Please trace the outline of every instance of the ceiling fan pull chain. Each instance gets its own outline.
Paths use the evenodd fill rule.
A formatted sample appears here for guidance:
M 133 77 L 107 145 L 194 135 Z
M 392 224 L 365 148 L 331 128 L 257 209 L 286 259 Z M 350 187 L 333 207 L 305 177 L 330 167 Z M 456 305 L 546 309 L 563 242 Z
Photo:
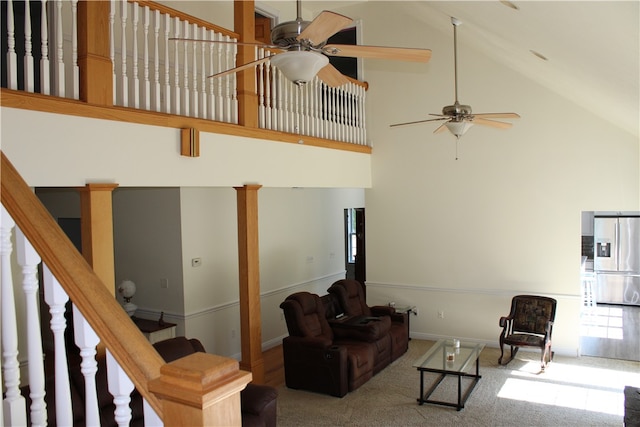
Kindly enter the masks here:
M 456 136 L 455 151 L 455 160 L 458 160 L 458 145 L 460 137 L 461 136 Z

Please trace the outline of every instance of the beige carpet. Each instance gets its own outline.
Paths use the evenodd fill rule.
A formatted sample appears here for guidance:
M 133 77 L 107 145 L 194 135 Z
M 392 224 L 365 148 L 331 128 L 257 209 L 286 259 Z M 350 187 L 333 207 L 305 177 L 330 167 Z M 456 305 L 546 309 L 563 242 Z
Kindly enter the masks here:
M 458 412 L 455 408 L 429 404 L 419 405 L 416 400 L 419 394 L 419 373 L 411 364 L 434 343 L 433 341 L 410 340 L 409 351 L 361 387 L 341 398 L 282 387 L 278 389 L 278 426 L 436 426 L 623 426 L 624 385 L 640 386 L 640 363 L 590 357 L 574 358 L 556 356 L 543 374 L 539 372 L 539 353 L 522 352 L 507 366 L 498 366 L 499 349 L 486 347 L 480 357 L 480 373 L 482 377 L 466 403 L 465 408 Z M 456 401 L 457 379 L 449 376 L 440 386 L 432 398 Z

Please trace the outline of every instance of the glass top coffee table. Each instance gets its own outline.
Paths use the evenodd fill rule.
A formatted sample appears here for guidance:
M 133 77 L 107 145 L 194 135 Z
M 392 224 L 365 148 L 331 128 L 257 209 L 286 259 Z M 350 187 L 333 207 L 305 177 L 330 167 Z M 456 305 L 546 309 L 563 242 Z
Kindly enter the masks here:
M 466 401 L 481 377 L 479 373 L 479 355 L 486 345 L 476 343 L 455 341 L 451 339 L 441 339 L 434 344 L 424 355 L 414 362 L 413 366 L 420 372 L 420 396 L 417 400 L 419 404 L 430 403 L 454 407 L 459 411 L 463 409 Z M 447 375 L 457 376 L 458 383 L 457 402 L 450 402 L 428 399 Z M 425 393 L 424 386 L 424 372 L 431 372 L 440 374 L 431 387 Z M 471 377 L 473 380 L 464 393 L 462 393 L 462 377 Z M 468 371 L 472 371 L 475 363 L 475 373 Z

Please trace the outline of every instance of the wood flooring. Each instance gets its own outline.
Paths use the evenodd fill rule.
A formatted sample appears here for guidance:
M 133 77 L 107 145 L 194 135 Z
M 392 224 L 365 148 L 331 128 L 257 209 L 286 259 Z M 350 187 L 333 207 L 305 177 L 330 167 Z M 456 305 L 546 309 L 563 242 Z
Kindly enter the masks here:
M 580 333 L 580 346 L 582 355 L 634 361 L 640 361 L 640 307 L 636 306 L 601 304 L 597 304 L 597 306 L 590 309 L 586 309 L 581 318 Z
M 281 344 L 263 352 L 263 359 L 265 370 L 265 384 L 274 387 L 278 387 L 284 384 L 284 366 L 282 346 Z

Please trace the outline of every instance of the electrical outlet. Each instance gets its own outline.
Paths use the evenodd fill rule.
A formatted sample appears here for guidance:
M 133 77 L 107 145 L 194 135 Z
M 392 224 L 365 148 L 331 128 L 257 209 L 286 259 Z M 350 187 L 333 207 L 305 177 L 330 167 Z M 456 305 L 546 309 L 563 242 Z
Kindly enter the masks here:
M 166 278 L 161 278 L 160 281 L 160 287 L 163 289 L 168 289 L 168 279 Z
M 438 319 L 444 319 L 444 312 L 441 310 L 440 309 L 437 313 Z
M 231 338 L 236 338 L 236 333 L 235 329 L 232 329 L 231 332 Z

